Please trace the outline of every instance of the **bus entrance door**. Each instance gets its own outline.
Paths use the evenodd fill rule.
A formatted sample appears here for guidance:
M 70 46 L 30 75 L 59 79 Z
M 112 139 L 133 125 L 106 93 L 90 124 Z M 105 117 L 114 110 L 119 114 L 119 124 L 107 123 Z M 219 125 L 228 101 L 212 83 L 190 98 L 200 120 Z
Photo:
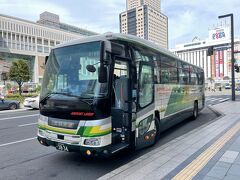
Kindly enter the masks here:
M 130 119 L 131 119 L 129 111 L 129 106 L 130 100 L 129 102 L 130 94 L 130 88 L 129 63 L 127 60 L 121 59 L 115 59 L 114 71 L 112 91 L 112 127 L 113 131 L 112 136 L 112 144 L 120 144 L 129 145 L 130 137 Z

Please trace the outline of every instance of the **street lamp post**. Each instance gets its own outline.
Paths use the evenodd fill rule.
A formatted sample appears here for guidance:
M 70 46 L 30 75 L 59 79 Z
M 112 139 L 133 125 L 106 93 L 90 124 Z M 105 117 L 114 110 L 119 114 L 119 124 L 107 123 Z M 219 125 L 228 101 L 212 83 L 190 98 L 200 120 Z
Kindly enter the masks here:
M 234 64 L 234 23 L 233 14 L 231 13 L 232 14 L 221 15 L 223 16 L 218 16 L 219 19 L 229 17 L 231 18 L 231 60 L 232 76 L 232 101 L 235 101 L 235 79 Z

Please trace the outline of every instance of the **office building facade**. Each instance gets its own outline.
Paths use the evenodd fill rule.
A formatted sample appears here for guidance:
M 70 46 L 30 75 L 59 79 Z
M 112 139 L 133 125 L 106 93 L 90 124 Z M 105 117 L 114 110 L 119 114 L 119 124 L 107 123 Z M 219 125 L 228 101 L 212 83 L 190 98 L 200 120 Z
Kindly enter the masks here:
M 44 15 L 39 18 L 43 21 L 38 23 L 37 23 L 10 16 L 0 14 L 0 74 L 8 72 L 12 62 L 16 60 L 21 59 L 28 61 L 31 70 L 32 76 L 31 82 L 40 83 L 43 77 L 45 57 L 49 55 L 50 51 L 55 45 L 68 41 L 86 36 L 85 32 L 83 34 L 66 30 L 61 28 L 61 24 L 59 22 L 59 18 L 57 15 L 50 18 Z M 95 33 L 85 30 L 89 35 L 93 35 L 97 33 Z M 43 23 L 49 24 L 47 25 Z
M 121 13 L 120 16 L 120 32 L 124 34 L 131 34 L 148 40 L 156 43 L 161 46 L 165 48 L 168 48 L 168 17 L 163 14 L 160 11 L 160 1 L 133 1 L 129 0 L 128 2 L 127 0 L 127 11 Z M 155 5 L 155 4 L 159 4 L 159 5 Z
M 150 6 L 156 10 L 159 11 L 161 11 L 161 1 L 159 0 L 126 0 L 127 7 L 127 11 L 128 10 L 139 7 L 140 6 L 145 5 Z
M 170 50 L 175 53 L 179 58 L 184 60 L 188 62 L 203 68 L 205 73 L 205 80 L 211 80 L 219 81 L 231 78 L 231 70 L 232 72 L 231 63 L 231 44 L 230 27 L 227 25 L 223 25 L 225 26 L 217 27 L 209 29 L 209 37 L 204 40 L 200 40 L 196 37 L 192 42 L 188 43 L 180 44 L 176 45 L 176 48 Z M 240 39 L 236 38 L 234 39 L 235 46 L 235 55 L 236 63 L 240 64 Z M 213 47 L 213 55 L 209 56 L 207 52 L 209 47 Z M 236 79 L 240 79 L 240 73 L 236 73 Z

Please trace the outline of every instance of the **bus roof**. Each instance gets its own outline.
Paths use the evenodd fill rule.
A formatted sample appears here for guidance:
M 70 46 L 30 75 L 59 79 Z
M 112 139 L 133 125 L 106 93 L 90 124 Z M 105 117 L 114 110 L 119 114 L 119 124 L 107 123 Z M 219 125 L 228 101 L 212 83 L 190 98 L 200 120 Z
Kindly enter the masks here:
M 131 35 L 127 34 L 115 33 L 105 33 L 105 34 L 90 36 L 75 40 L 74 40 L 57 45 L 54 49 L 63 47 L 68 46 L 75 45 L 83 43 L 98 41 L 115 40 L 119 40 L 135 44 L 139 44 L 139 45 L 147 47 L 155 50 L 163 54 L 179 60 L 184 62 L 188 64 L 190 64 L 190 63 L 187 62 L 182 60 L 177 56 L 168 50 L 162 47 L 161 46 L 149 41 L 136 36 Z M 190 65 L 192 65 L 198 68 L 203 70 L 203 69 L 199 67 L 192 64 Z

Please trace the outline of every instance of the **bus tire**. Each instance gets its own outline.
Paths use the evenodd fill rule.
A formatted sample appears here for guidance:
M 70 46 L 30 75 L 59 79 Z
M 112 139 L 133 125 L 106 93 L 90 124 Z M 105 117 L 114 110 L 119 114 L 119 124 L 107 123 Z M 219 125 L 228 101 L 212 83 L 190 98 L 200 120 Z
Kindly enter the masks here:
M 136 131 L 132 131 L 134 132 L 131 132 L 131 136 L 130 145 L 128 149 L 130 153 L 134 153 L 136 150 L 136 143 L 135 145 L 136 136 L 135 135 Z
M 194 106 L 192 118 L 194 120 L 196 120 L 198 116 L 198 110 L 199 112 L 198 107 L 198 103 L 196 100 L 194 103 Z
M 160 121 L 156 116 L 155 118 L 155 122 L 156 130 L 156 134 L 154 139 L 154 143 L 155 145 L 157 141 L 158 141 L 160 137 Z

